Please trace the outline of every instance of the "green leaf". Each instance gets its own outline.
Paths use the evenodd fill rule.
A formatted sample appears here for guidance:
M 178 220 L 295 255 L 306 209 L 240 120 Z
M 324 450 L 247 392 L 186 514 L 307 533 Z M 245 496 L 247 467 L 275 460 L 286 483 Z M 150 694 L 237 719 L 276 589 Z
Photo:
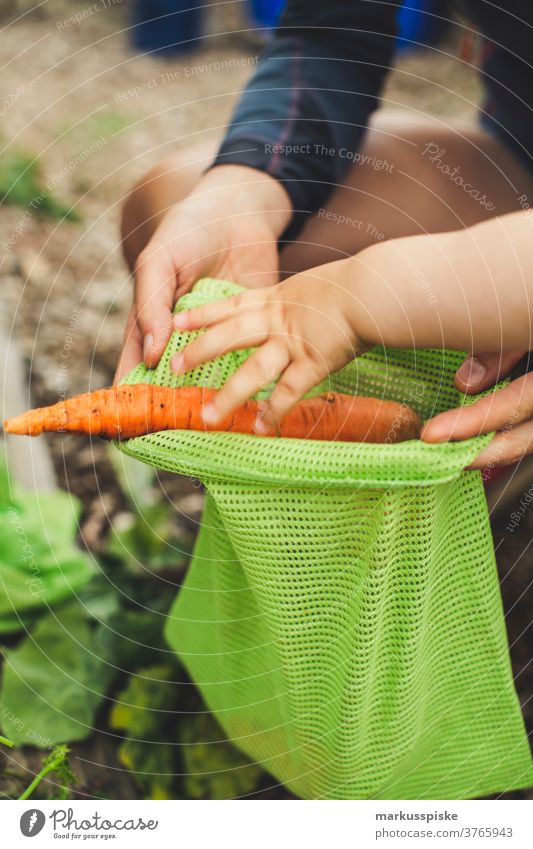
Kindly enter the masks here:
M 65 218 L 72 221 L 79 220 L 79 214 L 68 205 L 58 200 L 42 180 L 38 161 L 31 155 L 19 150 L 5 152 L 0 159 L 0 201 L 8 205 L 14 205 L 27 208 L 29 214 L 33 214 L 60 219 Z
M 96 711 L 102 700 L 109 674 L 106 664 L 94 651 L 93 630 L 80 613 L 78 606 L 71 605 L 57 611 L 57 619 L 51 613 L 40 620 L 29 635 L 14 649 L 5 651 L 5 661 L 0 696 L 3 707 L 2 731 L 17 745 L 30 744 L 44 748 L 56 743 L 85 739 L 91 732 Z
M 163 628 L 165 621 L 165 615 L 158 611 L 150 610 L 122 610 L 113 613 L 103 627 L 99 630 L 98 639 L 105 655 L 113 659 L 113 663 L 120 669 L 130 671 L 140 667 L 164 662 L 172 654 L 165 642 L 163 636 Z
M 136 515 L 132 515 L 130 524 L 121 530 L 113 529 L 107 552 L 119 560 L 134 574 L 156 572 L 166 568 L 174 570 L 185 565 L 189 555 L 189 549 L 179 537 L 174 510 L 164 501 L 143 507 Z
M 143 794 L 143 798 L 158 800 L 175 798 L 174 786 L 176 782 L 176 774 L 175 753 L 172 746 L 163 742 L 158 745 L 145 743 L 140 741 L 126 739 L 120 746 L 118 752 L 119 759 L 126 768 L 131 771 L 135 782 Z
M 128 455 L 118 451 L 114 445 L 109 444 L 107 455 L 112 466 L 119 485 L 123 494 L 129 503 L 132 512 L 136 513 L 144 508 L 154 504 L 160 498 L 160 494 L 154 486 L 156 471 L 154 467 L 136 460 Z
M 110 716 L 110 724 L 112 728 L 128 732 L 129 736 L 144 738 L 150 733 L 155 740 L 161 739 L 162 726 L 169 721 L 169 716 L 176 713 L 176 694 L 178 686 L 175 682 L 176 669 L 170 666 L 160 665 L 144 668 L 130 678 L 126 687 L 117 697 Z
M 44 609 L 63 601 L 79 590 L 95 572 L 95 567 L 88 555 L 80 551 L 75 544 L 80 506 L 78 501 L 65 492 L 59 491 L 44 494 L 25 492 L 18 492 L 11 498 L 5 468 L 0 462 L 0 633 L 20 630 L 28 625 L 28 619 Z
M 11 486 L 7 469 L 5 458 L 0 459 L 0 509 L 3 509 L 12 503 L 12 497 Z
M 0 635 L 2 634 L 11 635 L 20 630 L 28 631 L 36 620 L 35 616 L 28 615 L 22 611 L 20 614 L 15 614 L 12 616 L 4 616 L 0 617 Z
M 158 799 L 174 798 L 173 789 L 176 771 L 176 746 L 172 744 L 177 717 L 180 686 L 174 680 L 177 671 L 171 666 L 158 665 L 146 668 L 131 677 L 126 687 L 118 696 L 110 717 L 111 728 L 126 732 L 127 736 L 119 748 L 119 759 L 132 773 L 145 798 Z
M 183 726 L 181 736 L 184 779 L 184 794 L 186 798 L 197 799 L 231 799 L 252 793 L 257 787 L 264 772 L 258 765 L 250 761 L 225 739 L 224 733 L 211 714 L 204 713 L 191 716 Z
M 83 607 L 83 613 L 90 618 L 95 619 L 100 622 L 107 622 L 120 611 L 120 597 L 116 588 L 102 571 L 93 577 L 80 591 L 78 595 L 80 603 Z

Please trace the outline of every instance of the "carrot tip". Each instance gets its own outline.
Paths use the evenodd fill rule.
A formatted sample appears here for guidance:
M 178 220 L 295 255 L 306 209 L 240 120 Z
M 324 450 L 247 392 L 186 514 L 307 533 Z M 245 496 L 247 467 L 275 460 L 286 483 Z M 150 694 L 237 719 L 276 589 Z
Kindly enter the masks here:
M 27 414 L 22 414 L 20 415 L 6 419 L 3 423 L 3 429 L 6 433 L 23 435 L 28 432 L 27 419 Z

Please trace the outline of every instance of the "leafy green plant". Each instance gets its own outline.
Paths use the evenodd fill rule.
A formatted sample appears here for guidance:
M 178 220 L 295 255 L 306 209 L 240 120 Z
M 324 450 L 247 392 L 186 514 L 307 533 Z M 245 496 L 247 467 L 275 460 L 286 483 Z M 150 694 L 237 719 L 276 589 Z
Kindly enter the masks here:
M 108 139 L 118 134 L 131 125 L 131 119 L 115 110 L 102 109 L 86 117 L 82 121 L 70 122 L 60 127 L 58 135 L 63 139 L 73 140 L 77 145 L 94 143 L 102 139 Z
M 250 761 L 225 739 L 223 731 L 205 708 L 194 685 L 185 678 L 185 672 L 179 666 L 166 664 L 145 668 L 130 677 L 126 686 L 120 693 L 110 715 L 110 727 L 125 732 L 125 738 L 119 748 L 119 759 L 132 773 L 145 798 L 157 799 L 182 797 L 196 799 L 228 799 L 250 794 L 255 790 L 264 774 L 262 769 Z
M 224 733 L 212 715 L 205 711 L 188 717 L 181 730 L 181 747 L 184 773 L 183 788 L 185 797 L 191 799 L 232 799 L 251 794 L 256 790 L 264 773 L 261 767 L 251 761 L 224 738 Z
M 146 577 L 150 572 L 159 573 L 164 570 L 176 574 L 183 570 L 190 556 L 190 542 L 184 538 L 183 530 L 176 520 L 176 512 L 171 503 L 162 499 L 154 487 L 155 469 L 113 449 L 109 455 L 119 484 L 130 506 L 130 512 L 120 515 L 120 520 L 113 524 L 106 554 L 115 558 L 133 575 Z
M 69 598 L 85 584 L 96 570 L 88 555 L 80 551 L 75 542 L 80 506 L 76 499 L 61 491 L 48 492 L 44 495 L 13 489 L 4 463 L 0 459 L 0 633 L 21 631 L 40 612 Z
M 130 678 L 126 687 L 119 694 L 110 715 L 110 728 L 125 732 L 126 736 L 118 751 L 120 760 L 134 775 L 135 781 L 144 794 L 144 798 L 157 799 L 173 798 L 172 792 L 176 771 L 175 734 L 174 729 L 178 711 L 176 706 L 178 686 L 174 682 L 176 668 L 159 665 L 140 670 Z
M 160 609 L 134 609 L 122 608 L 110 615 L 105 624 L 98 632 L 97 640 L 104 656 L 111 658 L 117 670 L 132 672 L 140 667 L 163 663 L 173 656 L 163 639 L 163 630 L 168 602 Z
M 31 209 L 35 214 L 58 219 L 65 219 L 78 222 L 80 215 L 68 205 L 57 199 L 43 181 L 39 162 L 30 154 L 17 149 L 4 153 L 0 159 L 0 203 L 22 207 Z
M 47 775 L 54 773 L 59 784 L 59 789 L 50 798 L 55 798 L 63 800 L 67 799 L 69 795 L 69 786 L 75 784 L 76 780 L 74 774 L 70 768 L 68 757 L 70 751 L 66 745 L 56 746 L 50 754 L 44 758 L 41 769 L 19 797 L 19 800 L 25 800 L 29 798 Z M 14 742 L 0 735 L 0 743 L 10 748 L 14 747 Z
M 133 573 L 145 572 L 159 572 L 165 569 L 175 570 L 185 566 L 190 553 L 185 546 L 176 527 L 175 515 L 171 507 L 165 502 L 161 502 L 144 506 L 131 516 L 131 521 L 122 529 L 113 528 L 107 552 L 118 559 Z
M 77 513 L 68 494 L 49 495 L 13 494 L 5 469 L 0 466 L 0 579 L 5 582 L 5 597 L 0 592 L 0 629 L 13 631 L 23 623 L 27 634 L 3 648 L 4 662 L 0 693 L 3 709 L 1 743 L 7 746 L 28 745 L 53 749 L 23 796 L 28 799 L 47 775 L 54 773 L 62 799 L 73 781 L 64 744 L 87 739 L 97 721 L 124 737 L 117 746 L 117 755 L 143 798 L 233 798 L 253 793 L 265 774 L 225 739 L 222 731 L 206 710 L 195 687 L 165 641 L 163 633 L 167 612 L 182 578 L 188 558 L 188 546 L 171 504 L 157 500 L 152 470 L 134 461 L 121 464 L 116 473 L 129 501 L 130 519 L 117 525 L 95 564 L 76 548 Z M 28 591 L 27 580 L 35 575 L 35 568 L 22 560 L 21 545 L 28 543 L 46 590 L 41 599 Z M 113 705 L 106 715 L 106 700 Z M 17 789 L 21 776 L 15 776 Z
M 59 791 L 49 798 L 64 800 L 69 797 L 69 785 L 75 784 L 75 777 L 69 765 L 68 758 L 69 748 L 63 745 L 56 747 L 44 760 L 40 771 L 20 796 L 18 800 L 24 800 L 29 798 L 45 777 L 51 773 L 55 774 L 56 780 L 59 784 Z
M 2 729 L 16 745 L 29 744 L 44 748 L 57 743 L 84 739 L 91 733 L 96 711 L 104 698 L 109 676 L 109 668 L 94 649 L 94 628 L 81 616 L 77 605 L 69 605 L 56 615 L 50 614 L 40 619 L 29 634 L 15 649 L 3 650 L 6 658 L 0 695 L 5 709 Z

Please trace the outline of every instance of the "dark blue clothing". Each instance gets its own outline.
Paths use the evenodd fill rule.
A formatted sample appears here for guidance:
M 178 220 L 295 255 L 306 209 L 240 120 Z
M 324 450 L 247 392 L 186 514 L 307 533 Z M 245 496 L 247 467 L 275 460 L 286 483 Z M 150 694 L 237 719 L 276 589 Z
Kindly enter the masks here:
M 291 198 L 295 212 L 292 233 L 308 214 L 318 209 L 352 164 L 371 114 L 378 104 L 381 89 L 394 55 L 396 29 L 395 22 L 399 3 L 379 0 L 290 0 L 258 68 L 240 99 L 215 163 L 238 163 L 256 168 L 281 181 Z M 486 93 L 483 123 L 533 171 L 533 0 L 498 0 L 468 0 L 459 5 L 469 27 L 483 38 L 480 69 Z

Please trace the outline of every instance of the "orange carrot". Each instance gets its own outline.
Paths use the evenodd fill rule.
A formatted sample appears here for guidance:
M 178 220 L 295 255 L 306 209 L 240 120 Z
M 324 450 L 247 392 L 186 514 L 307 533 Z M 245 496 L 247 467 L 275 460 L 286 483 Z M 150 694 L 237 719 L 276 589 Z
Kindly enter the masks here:
M 47 431 L 82 433 L 121 440 L 159 431 L 177 429 L 212 430 L 253 434 L 259 403 L 250 399 L 217 425 L 207 428 L 202 419 L 203 406 L 213 399 L 216 390 L 197 387 L 170 388 L 147 384 L 116 386 L 80 395 L 48 407 L 38 408 L 4 421 L 5 432 L 35 436 Z M 283 419 L 279 435 L 285 437 L 382 443 L 387 442 L 395 443 L 419 437 L 422 422 L 413 410 L 396 402 L 332 393 L 328 393 L 300 401 Z

